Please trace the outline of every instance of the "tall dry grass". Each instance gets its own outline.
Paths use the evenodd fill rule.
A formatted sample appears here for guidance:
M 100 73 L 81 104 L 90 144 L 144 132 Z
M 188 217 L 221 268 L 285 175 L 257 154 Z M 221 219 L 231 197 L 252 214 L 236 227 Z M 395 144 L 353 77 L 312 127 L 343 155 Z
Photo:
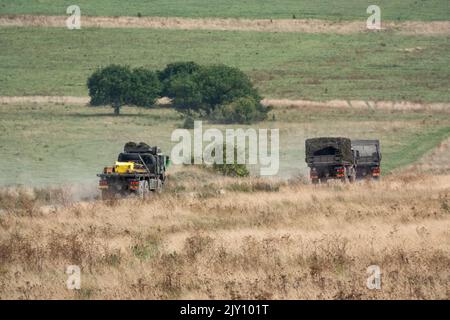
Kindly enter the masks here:
M 195 298 L 234 299 L 450 299 L 450 176 L 405 175 L 388 177 L 378 183 L 362 182 L 351 185 L 332 183 L 328 185 L 312 186 L 300 179 L 287 181 L 224 178 L 202 170 L 186 168 L 171 175 L 166 192 L 149 200 L 126 199 L 112 202 L 93 201 L 62 204 L 58 197 L 37 198 L 31 191 L 27 196 L 10 190 L 0 192 L 0 299 L 104 299 L 191 299 Z M 369 290 L 366 286 L 367 266 L 380 265 L 382 273 L 382 290 Z M 80 265 L 81 273 L 81 290 L 67 290 L 65 268 L 69 265 Z

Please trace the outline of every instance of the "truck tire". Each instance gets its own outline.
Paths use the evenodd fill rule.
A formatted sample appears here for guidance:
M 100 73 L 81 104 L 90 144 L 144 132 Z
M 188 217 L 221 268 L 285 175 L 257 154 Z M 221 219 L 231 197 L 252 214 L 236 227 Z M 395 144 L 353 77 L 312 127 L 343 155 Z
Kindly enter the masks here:
M 155 190 L 152 190 L 156 193 L 161 193 L 163 188 L 163 183 L 161 179 L 157 179 L 157 184 Z
M 311 180 L 312 184 L 315 184 L 313 185 L 319 184 L 319 179 L 313 179 Z
M 327 178 L 326 177 L 322 177 L 321 179 L 320 177 L 320 183 L 325 184 L 327 183 Z
M 148 199 L 150 195 L 149 184 L 147 180 L 142 180 L 141 182 L 140 180 L 139 186 L 138 193 L 137 191 L 138 198 L 143 200 Z
M 347 183 L 349 179 L 349 174 L 348 176 L 349 171 L 348 167 L 345 167 L 344 172 L 344 176 L 339 179 L 344 183 Z
M 351 174 L 349 178 L 350 183 L 354 183 L 356 180 L 356 171 L 353 167 L 351 170 Z

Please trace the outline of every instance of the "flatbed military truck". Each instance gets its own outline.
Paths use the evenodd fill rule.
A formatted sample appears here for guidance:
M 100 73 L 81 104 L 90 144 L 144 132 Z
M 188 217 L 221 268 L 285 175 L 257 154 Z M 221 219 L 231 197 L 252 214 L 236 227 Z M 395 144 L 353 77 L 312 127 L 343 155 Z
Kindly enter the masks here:
M 370 178 L 376 180 L 380 178 L 381 172 L 381 161 L 382 157 L 381 153 L 379 140 L 351 140 L 352 148 L 355 152 L 357 163 L 356 171 L 356 175 L 357 179 Z
M 305 143 L 306 157 L 305 161 L 310 169 L 310 177 L 313 184 L 324 183 L 331 179 L 338 179 L 345 182 L 349 181 L 352 182 L 356 180 L 356 169 L 357 165 L 355 155 L 352 149 L 351 140 L 347 138 L 337 137 L 323 137 L 319 138 L 306 139 Z
M 102 199 L 108 199 L 134 195 L 140 198 L 147 198 L 153 192 L 161 192 L 166 180 L 166 170 L 170 162 L 169 157 L 162 154 L 160 148 L 156 147 L 152 147 L 142 142 L 138 144 L 133 142 L 125 143 L 124 152 L 119 154 L 114 166 L 105 167 L 102 173 L 96 175 L 100 178 L 99 185 L 102 195 Z

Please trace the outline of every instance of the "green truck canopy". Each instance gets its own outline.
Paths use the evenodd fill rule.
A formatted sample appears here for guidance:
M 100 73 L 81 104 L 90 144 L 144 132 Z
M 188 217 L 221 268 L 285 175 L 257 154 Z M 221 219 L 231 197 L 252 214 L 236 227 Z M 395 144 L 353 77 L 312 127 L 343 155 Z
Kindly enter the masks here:
M 347 138 L 337 137 L 323 137 L 319 138 L 308 139 L 305 141 L 306 155 L 307 162 L 309 159 L 313 160 L 313 157 L 319 156 L 323 156 L 332 155 L 339 156 L 344 161 L 353 162 L 353 157 L 351 140 Z

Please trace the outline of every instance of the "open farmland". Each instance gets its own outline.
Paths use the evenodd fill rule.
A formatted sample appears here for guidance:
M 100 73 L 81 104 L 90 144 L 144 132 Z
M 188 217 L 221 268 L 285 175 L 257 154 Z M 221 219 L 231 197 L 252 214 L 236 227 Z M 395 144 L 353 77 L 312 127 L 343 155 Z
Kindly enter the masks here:
M 373 1 L 365 0 L 319 0 L 315 1 L 301 0 L 247 0 L 243 1 L 237 0 L 222 1 L 218 0 L 155 0 L 151 1 L 137 0 L 130 2 L 118 0 L 77 0 L 76 4 L 80 6 L 83 15 L 100 16 L 136 16 L 140 14 L 144 16 L 179 17 L 192 17 L 196 18 L 211 17 L 256 18 L 271 18 L 276 19 L 295 18 L 309 18 L 333 20 L 367 20 L 366 10 L 368 6 L 374 4 Z M 382 8 L 383 19 L 390 20 L 449 20 L 450 14 L 448 0 L 379 0 L 375 3 Z M 68 6 L 74 4 L 73 1 L 63 0 L 0 0 L 0 14 L 36 14 L 63 15 Z
M 242 32 L 194 31 L 138 29 L 84 29 L 76 31 L 53 28 L 0 28 L 0 73 L 0 95 L 68 95 L 87 96 L 86 79 L 97 67 L 113 63 L 161 69 L 169 62 L 184 60 L 193 60 L 201 64 L 222 63 L 240 68 L 248 74 L 266 97 L 319 100 L 344 99 L 371 100 L 403 100 L 433 102 L 450 102 L 449 81 L 450 42 L 448 37 L 423 37 L 395 35 L 388 33 L 342 35 Z

